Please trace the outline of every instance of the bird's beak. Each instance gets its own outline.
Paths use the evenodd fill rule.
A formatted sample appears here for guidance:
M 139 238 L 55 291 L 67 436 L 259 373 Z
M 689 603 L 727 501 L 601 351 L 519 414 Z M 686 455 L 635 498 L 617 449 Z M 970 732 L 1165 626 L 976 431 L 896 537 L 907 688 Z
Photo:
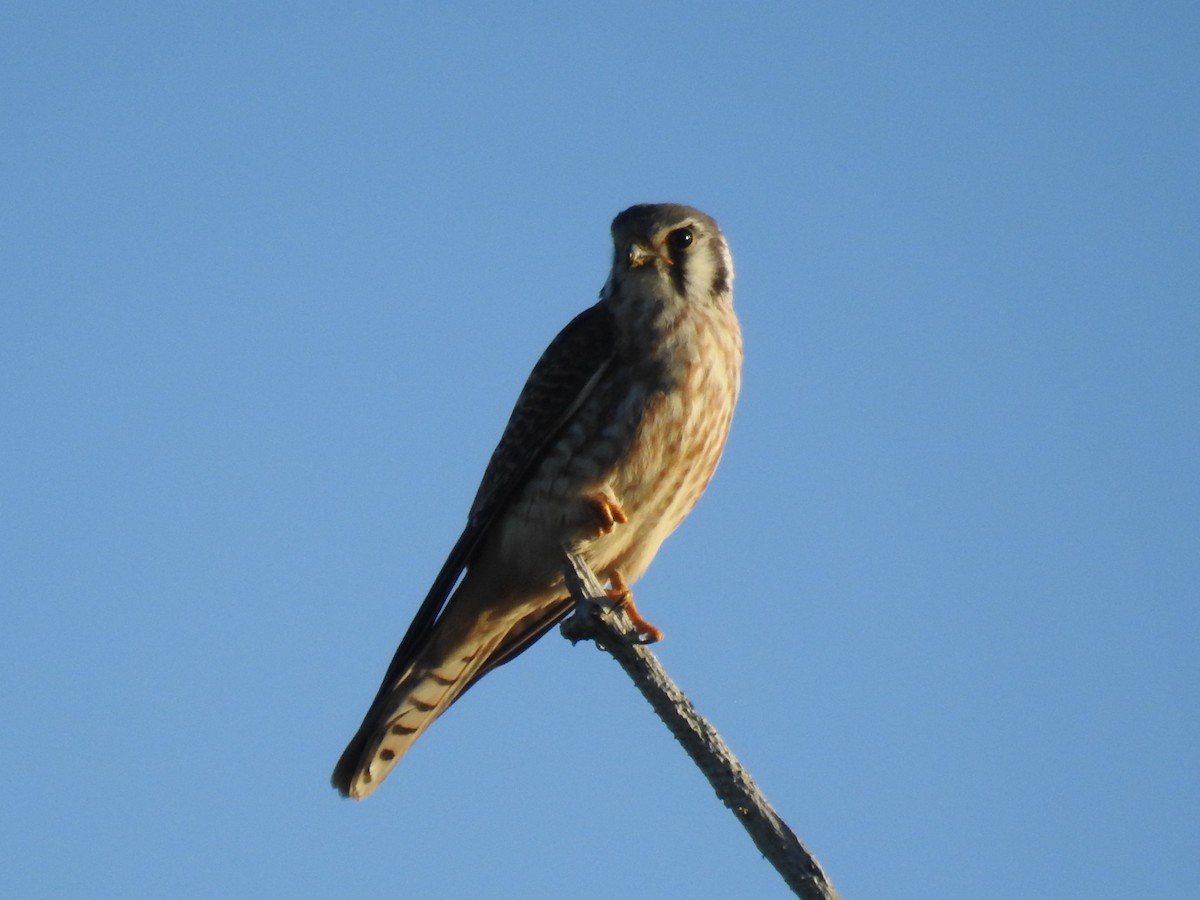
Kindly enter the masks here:
M 652 248 L 638 242 L 633 242 L 630 247 L 628 258 L 628 265 L 630 269 L 638 268 L 657 257 L 662 258 L 669 263 L 669 258 L 663 256 Z

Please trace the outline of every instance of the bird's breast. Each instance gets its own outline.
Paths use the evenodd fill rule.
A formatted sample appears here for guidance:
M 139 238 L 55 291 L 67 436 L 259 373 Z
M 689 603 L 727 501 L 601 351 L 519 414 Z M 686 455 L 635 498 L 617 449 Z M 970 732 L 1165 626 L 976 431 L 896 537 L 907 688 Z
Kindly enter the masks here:
M 629 583 L 641 575 L 661 544 L 694 506 L 718 464 L 727 436 L 740 381 L 741 345 L 735 322 L 715 328 L 702 321 L 669 334 L 652 351 L 621 358 L 563 428 L 504 517 L 505 553 L 516 565 L 539 564 L 546 559 L 557 561 L 557 546 L 564 541 L 578 545 L 598 573 L 618 569 Z M 601 491 L 621 507 L 629 521 L 598 537 L 586 499 Z

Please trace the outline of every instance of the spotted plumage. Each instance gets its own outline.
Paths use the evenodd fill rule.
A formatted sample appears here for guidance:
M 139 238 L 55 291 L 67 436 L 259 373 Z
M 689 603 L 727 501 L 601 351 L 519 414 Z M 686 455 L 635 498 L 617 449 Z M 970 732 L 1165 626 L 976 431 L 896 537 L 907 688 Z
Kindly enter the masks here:
M 560 566 L 560 546 L 570 544 L 617 593 L 644 573 L 662 542 L 686 516 L 710 480 L 724 446 L 740 383 L 741 337 L 732 306 L 733 261 L 717 224 L 705 214 L 686 206 L 661 204 L 632 206 L 613 220 L 614 261 L 598 303 L 576 316 L 552 342 L 533 369 L 483 477 L 463 531 L 400 644 L 371 708 L 336 766 L 332 781 L 342 794 L 361 799 L 373 791 L 427 726 L 482 675 L 518 655 L 571 610 Z

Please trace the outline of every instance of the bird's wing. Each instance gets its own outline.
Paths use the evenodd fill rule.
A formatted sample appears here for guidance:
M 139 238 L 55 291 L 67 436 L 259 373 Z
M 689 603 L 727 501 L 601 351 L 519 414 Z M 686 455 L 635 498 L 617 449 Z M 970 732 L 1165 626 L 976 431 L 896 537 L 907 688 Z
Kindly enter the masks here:
M 598 303 L 579 314 L 556 336 L 538 360 L 518 398 L 499 443 L 492 454 L 470 512 L 467 525 L 438 574 L 400 644 L 381 685 L 380 694 L 390 690 L 424 648 L 455 585 L 490 526 L 534 470 L 548 446 L 587 397 L 609 364 L 615 348 L 615 325 L 610 310 Z M 495 651 L 482 671 L 489 670 L 516 656 L 570 609 L 568 603 L 547 621 L 519 623 Z

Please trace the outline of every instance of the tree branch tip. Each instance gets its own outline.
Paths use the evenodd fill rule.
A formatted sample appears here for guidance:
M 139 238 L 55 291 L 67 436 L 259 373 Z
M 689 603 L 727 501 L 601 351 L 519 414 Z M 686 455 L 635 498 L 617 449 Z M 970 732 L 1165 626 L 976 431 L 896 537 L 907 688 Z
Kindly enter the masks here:
M 707 779 L 721 801 L 741 823 L 764 858 L 770 862 L 794 893 L 803 900 L 835 900 L 839 896 L 814 858 L 760 792 L 749 775 L 707 720 L 700 716 L 649 649 L 634 651 L 633 646 L 648 644 L 626 612 L 603 591 L 603 587 L 580 553 L 570 546 L 562 546 L 563 570 L 567 586 L 576 603 L 571 615 L 560 624 L 560 633 L 574 644 L 588 639 L 615 658 Z

